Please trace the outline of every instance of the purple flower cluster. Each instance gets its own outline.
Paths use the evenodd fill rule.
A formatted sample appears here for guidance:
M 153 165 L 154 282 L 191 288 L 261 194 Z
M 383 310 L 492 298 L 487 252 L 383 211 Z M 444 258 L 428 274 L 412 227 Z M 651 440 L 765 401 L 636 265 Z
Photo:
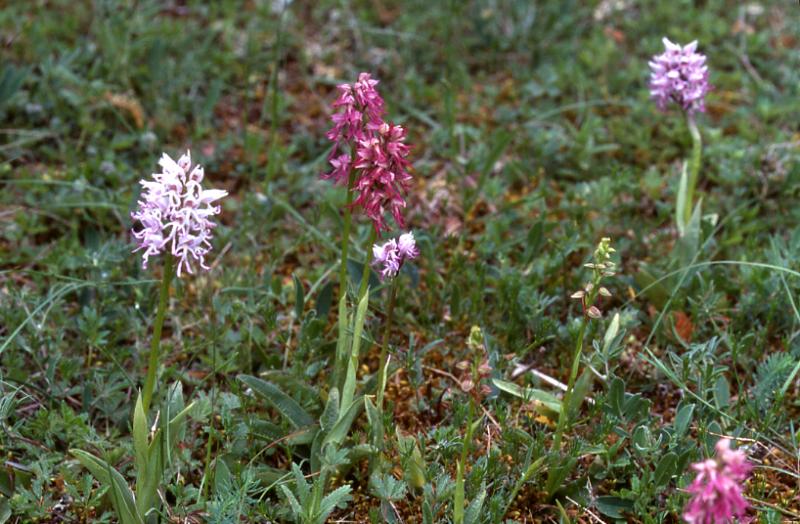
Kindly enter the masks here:
M 361 207 L 371 220 L 377 232 L 389 231 L 384 216 L 386 211 L 390 211 L 399 228 L 405 227 L 402 212 L 406 205 L 404 197 L 408 190 L 412 178 L 408 171 L 410 163 L 407 159 L 410 148 L 405 142 L 406 132 L 403 127 L 385 122 L 383 118 L 385 112 L 384 101 L 374 87 L 379 83 L 367 73 L 361 73 L 356 83 L 339 85 L 340 96 L 332 105 L 339 111 L 332 116 L 334 126 L 325 136 L 335 144 L 328 158 L 333 170 L 321 176 L 343 185 L 348 185 L 351 169 L 355 169 L 355 181 L 352 189 L 358 194 L 351 205 Z
M 159 255 L 167 247 L 171 254 L 178 259 L 177 274 L 180 278 L 182 271 L 193 273 L 191 261 L 196 261 L 202 269 L 209 269 L 205 264 L 205 256 L 210 250 L 211 231 L 216 225 L 209 218 L 220 213 L 220 207 L 210 205 L 215 201 L 227 195 L 227 191 L 214 189 L 204 190 L 201 185 L 204 175 L 203 167 L 199 165 L 192 167 L 190 151 L 176 162 L 165 153 L 159 161 L 163 172 L 152 175 L 153 180 L 140 180 L 143 190 L 137 210 L 130 215 L 142 227 L 138 231 L 134 228 L 132 233 L 137 243 L 136 251 L 143 250 L 142 265 L 146 270 L 149 256 Z
M 396 239 L 391 239 L 383 244 L 375 244 L 373 247 L 373 265 L 382 266 L 380 273 L 381 280 L 391 279 L 396 276 L 405 261 L 414 259 L 419 255 L 419 251 L 416 245 L 413 233 L 409 232 L 401 235 Z
M 651 69 L 650 92 L 660 110 L 665 110 L 668 104 L 672 101 L 678 104 L 689 114 L 699 111 L 704 112 L 705 108 L 704 100 L 711 87 L 708 81 L 708 72 L 705 55 L 696 52 L 697 40 L 683 46 L 664 38 L 665 52 L 656 56 L 648 63 Z
M 691 465 L 698 473 L 688 490 L 692 497 L 685 509 L 683 517 L 689 524 L 720 524 L 729 522 L 734 518 L 744 518 L 749 505 L 743 496 L 743 485 L 752 468 L 743 451 L 730 449 L 730 439 L 721 439 L 716 446 L 716 459 L 710 459 Z

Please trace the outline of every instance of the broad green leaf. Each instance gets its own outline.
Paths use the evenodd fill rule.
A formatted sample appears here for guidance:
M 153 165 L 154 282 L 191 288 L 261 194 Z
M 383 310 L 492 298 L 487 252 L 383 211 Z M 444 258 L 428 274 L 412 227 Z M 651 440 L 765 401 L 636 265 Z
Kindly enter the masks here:
M 550 498 L 564 485 L 566 480 L 569 476 L 577 462 L 577 458 L 569 456 L 561 458 L 558 454 L 551 454 L 548 460 L 547 478 L 545 484 L 545 490 Z
M 334 387 L 329 391 L 327 403 L 320 419 L 320 425 L 322 430 L 326 432 L 330 430 L 339 418 L 339 395 L 338 388 Z
M 370 397 L 365 396 L 364 398 L 365 410 L 370 430 L 371 440 L 372 444 L 377 447 L 380 447 L 383 440 L 383 421 L 377 408 Z
M 573 391 L 568 408 L 569 420 L 577 413 L 587 396 L 592 386 L 594 375 L 590 369 L 586 368 L 579 376 L 574 385 Z
M 338 338 L 337 338 L 334 385 L 338 387 L 343 387 L 347 371 L 349 360 L 350 337 L 347 328 L 349 321 L 346 304 L 346 294 L 343 294 L 338 305 Z
M 624 389 L 625 385 L 623 380 L 618 377 L 614 377 L 609 386 L 609 390 L 607 400 L 610 408 L 613 414 L 620 418 L 624 418 L 624 408 L 625 402 Z
M 619 331 L 620 323 L 620 317 L 619 313 L 615 313 L 604 335 L 603 346 L 603 352 L 606 353 L 608 352 L 612 343 L 616 337 Z
M 706 434 L 704 435 L 707 449 L 713 449 L 717 442 L 720 438 L 718 435 L 724 434 L 722 428 L 718 422 L 715 420 L 709 423 L 706 429 Z
M 185 428 L 185 422 L 189 414 L 194 407 L 194 402 L 192 402 L 175 415 L 170 421 L 168 425 L 169 431 L 170 441 L 168 442 L 170 449 L 175 448 L 176 444 L 183 436 Z
M 0 524 L 5 524 L 10 518 L 12 514 L 11 509 L 9 502 L 7 498 L 0 498 Z
M 667 484 L 671 478 L 676 472 L 675 468 L 678 458 L 676 453 L 672 452 L 669 452 L 663 456 L 656 467 L 654 475 L 654 484 L 657 488 Z
M 285 435 L 286 439 L 286 443 L 292 446 L 306 445 L 312 442 L 320 432 L 318 425 L 314 424 L 314 425 L 294 431 L 288 435 Z
M 2 108 L 12 97 L 19 89 L 22 85 L 24 80 L 28 73 L 28 69 L 18 68 L 11 64 L 5 64 L 1 73 L 0 74 L 0 108 Z
M 643 294 L 658 310 L 662 309 L 668 301 L 671 294 L 670 291 L 664 283 L 655 277 L 651 268 L 645 263 L 641 263 L 638 271 L 633 276 L 635 282 L 639 288 L 638 292 Z
M 332 443 L 338 445 L 344 441 L 355 418 L 363 407 L 362 397 L 360 397 L 351 403 L 350 407 L 343 415 L 340 410 L 340 418 L 327 435 L 324 440 L 324 444 Z
M 422 508 L 422 514 L 423 524 L 433 524 L 434 520 L 433 513 L 430 503 L 427 498 L 423 501 Z
M 561 410 L 561 401 L 553 395 L 537 388 L 524 388 L 512 382 L 499 379 L 493 379 L 492 381 L 495 386 L 502 391 L 523 399 L 537 403 L 551 411 L 559 414 Z
M 401 460 L 404 470 L 404 478 L 409 486 L 415 489 L 423 489 L 425 482 L 425 463 L 417 441 L 413 436 L 401 434 L 399 427 L 395 426 L 395 433 L 398 445 L 398 449 L 401 455 Z
M 601 496 L 596 499 L 596 507 L 600 512 L 609 517 L 616 519 L 625 519 L 624 512 L 632 512 L 634 508 L 633 502 L 613 496 Z
M 292 274 L 293 279 L 295 291 L 295 298 L 294 311 L 297 318 L 302 318 L 305 303 L 304 290 L 303 286 L 300 280 L 296 274 Z
M 700 247 L 702 208 L 702 198 L 700 198 L 695 207 L 690 220 L 682 234 L 679 237 L 673 248 L 675 260 L 679 262 L 681 266 L 687 266 L 691 264 Z
M 728 382 L 724 376 L 720 375 L 715 382 L 714 397 L 717 407 L 723 410 L 728 408 L 730 404 L 730 388 Z
M 347 371 L 340 404 L 340 410 L 345 412 L 349 409 L 354 397 L 356 384 L 356 376 L 358 365 L 361 339 L 368 306 L 369 293 L 365 293 L 358 306 L 354 321 L 350 355 L 347 367 Z
M 136 470 L 138 475 L 147 475 L 148 434 L 149 431 L 140 393 L 137 398 L 134 410 L 132 434 L 133 440 Z
M 176 432 L 178 425 L 172 423 L 175 414 L 180 413 L 184 407 L 183 395 L 181 382 L 177 381 L 168 387 L 166 400 L 163 405 L 160 421 L 160 428 L 166 433 L 163 442 L 162 450 L 164 464 L 168 465 L 172 463 L 171 452 L 174 445 L 181 436 Z
M 477 524 L 480 520 L 480 514 L 487 494 L 485 489 L 481 489 L 478 495 L 468 506 L 464 516 L 464 524 Z
M 673 423 L 675 430 L 675 438 L 679 439 L 681 437 L 686 433 L 693 417 L 693 413 L 695 408 L 695 404 L 686 404 L 679 407 Z
M 333 290 L 334 282 L 330 281 L 326 284 L 325 284 L 317 295 L 315 302 L 315 307 L 318 318 L 325 319 L 327 318 L 332 304 Z
M 159 501 L 157 491 L 162 481 L 165 464 L 165 459 L 163 439 L 163 432 L 160 428 L 156 432 L 148 448 L 146 475 L 139 475 L 137 471 L 137 507 L 142 515 L 157 506 Z
M 253 376 L 247 375 L 239 375 L 238 379 L 246 384 L 255 392 L 265 399 L 276 409 L 296 428 L 300 428 L 312 425 L 314 420 L 295 400 L 290 397 L 274 384 Z
M 107 486 L 112 497 L 112 503 L 116 513 L 122 524 L 144 524 L 142 517 L 138 513 L 134 497 L 124 478 L 106 462 L 82 450 L 73 449 L 69 452 L 77 458 L 80 463 L 89 470 L 100 483 Z
M 225 461 L 220 458 L 216 458 L 214 462 L 214 488 L 217 495 L 223 496 L 227 494 L 233 482 L 232 475 Z

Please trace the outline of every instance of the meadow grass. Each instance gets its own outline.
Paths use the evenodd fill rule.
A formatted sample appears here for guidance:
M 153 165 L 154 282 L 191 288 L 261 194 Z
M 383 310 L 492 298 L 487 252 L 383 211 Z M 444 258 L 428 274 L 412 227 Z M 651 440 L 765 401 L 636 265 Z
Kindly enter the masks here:
M 178 382 L 191 409 L 168 463 L 148 522 L 679 522 L 695 472 L 688 466 L 713 454 L 717 440 L 728 436 L 754 466 L 744 491 L 758 522 L 800 521 L 800 452 L 796 427 L 799 388 L 800 191 L 800 55 L 796 30 L 800 7 L 792 2 L 673 1 L 371 0 L 169 2 L 165 1 L 9 1 L 0 11 L 0 337 L 0 522 L 119 522 L 110 488 L 87 471 L 69 450 L 84 449 L 114 467 L 131 487 L 137 480 L 132 416 L 147 364 L 163 266 L 156 256 L 145 271 L 130 235 L 141 180 L 150 177 L 163 150 L 176 158 L 190 148 L 212 186 L 227 190 L 204 273 L 172 280 L 160 348 L 161 370 L 156 397 Z M 345 191 L 318 177 L 327 170 L 331 106 L 338 83 L 352 83 L 363 70 L 379 80 L 389 119 L 408 129 L 414 180 L 404 215 L 421 254 L 398 275 L 388 322 L 390 285 L 363 271 L 373 225 L 353 215 L 347 261 L 340 263 Z M 712 90 L 696 119 L 704 142 L 698 190 L 703 206 L 690 234 L 680 235 L 674 221 L 682 164 L 693 146 L 680 109 L 659 112 L 649 98 L 647 61 L 662 49 L 663 36 L 680 43 L 696 40 L 708 60 Z M 604 236 L 612 241 L 615 274 L 602 281 L 612 297 L 598 297 L 600 318 L 592 319 L 572 295 L 593 278 L 593 251 Z M 352 423 L 338 405 L 349 359 L 335 378 L 343 337 L 357 346 Z M 342 275 L 356 291 L 365 273 L 370 292 L 339 305 Z M 579 373 L 571 377 L 577 339 Z

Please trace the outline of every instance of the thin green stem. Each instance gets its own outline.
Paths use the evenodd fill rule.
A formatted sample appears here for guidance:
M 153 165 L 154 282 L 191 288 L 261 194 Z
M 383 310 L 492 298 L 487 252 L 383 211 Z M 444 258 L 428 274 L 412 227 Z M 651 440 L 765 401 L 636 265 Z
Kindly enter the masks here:
M 362 273 L 358 296 L 358 302 L 360 302 L 366 292 L 369 279 L 370 267 L 373 258 L 372 245 L 376 242 L 377 234 L 374 228 L 371 228 L 368 242 L 366 248 L 366 257 Z
M 375 468 L 380 466 L 383 459 L 384 441 L 384 413 L 383 408 L 386 379 L 386 372 L 389 354 L 388 351 L 389 339 L 392 327 L 397 288 L 397 277 L 392 282 L 387 312 L 387 319 L 380 354 L 376 388 L 377 388 L 377 396 L 376 407 L 378 415 L 376 424 L 371 429 L 373 444 L 377 448 L 377 452 L 374 457 L 370 461 L 370 472 L 375 471 Z
M 701 164 L 702 146 L 702 138 L 693 115 L 687 115 L 687 122 L 692 140 L 692 151 L 689 163 L 689 177 L 686 196 L 686 206 L 684 210 L 684 215 L 685 225 L 690 222 L 694 206 L 694 195 L 698 181 Z
M 555 453 L 559 453 L 563 435 L 569 416 L 569 409 L 575 384 L 577 378 L 583 346 L 586 328 L 588 323 L 588 318 L 584 317 L 581 324 L 576 343 L 572 366 L 567 387 L 562 404 L 553 445 L 553 449 Z
M 355 181 L 355 170 L 351 169 L 349 174 L 346 198 L 346 202 L 344 208 L 344 223 L 341 250 L 341 258 L 339 274 L 339 303 L 346 299 L 348 288 L 348 278 L 347 265 L 352 219 L 351 205 L 353 198 L 353 193 L 352 189 Z M 337 387 L 341 387 L 345 377 L 347 366 L 346 360 L 337 353 L 337 358 L 334 365 L 333 382 Z
M 212 396 L 211 403 L 211 420 L 209 428 L 204 465 L 204 471 L 197 497 L 196 503 L 199 505 L 202 500 L 204 503 L 204 507 L 207 511 L 208 501 L 204 499 L 204 495 L 208 486 L 208 479 L 212 471 L 210 466 L 211 462 L 212 451 L 214 436 L 214 425 L 217 391 L 216 375 L 217 371 L 216 358 L 216 342 L 212 346 L 212 376 L 214 381 L 211 392 Z M 216 474 L 217 468 L 216 463 L 212 474 Z
M 382 347 L 379 362 L 377 393 L 377 408 L 382 420 L 383 410 L 384 389 L 386 380 L 386 371 L 388 356 L 388 349 L 389 339 L 393 321 L 393 315 L 396 298 L 397 284 L 397 277 L 392 282 L 387 312 L 387 320 L 382 342 Z
M 163 324 L 167 306 L 170 284 L 174 275 L 173 268 L 173 262 L 170 255 L 166 255 L 165 260 L 161 285 L 159 299 L 150 351 L 147 373 L 142 400 L 145 413 L 149 410 L 155 386 L 155 382 L 160 354 L 160 343 Z
M 472 437 L 472 427 L 475 408 L 475 403 L 474 398 L 470 397 L 467 420 L 467 425 L 463 441 L 460 459 L 457 465 L 457 474 L 454 497 L 453 520 L 454 524 L 463 524 L 464 520 L 465 484 L 464 476 L 467 458 L 468 458 L 470 445 Z

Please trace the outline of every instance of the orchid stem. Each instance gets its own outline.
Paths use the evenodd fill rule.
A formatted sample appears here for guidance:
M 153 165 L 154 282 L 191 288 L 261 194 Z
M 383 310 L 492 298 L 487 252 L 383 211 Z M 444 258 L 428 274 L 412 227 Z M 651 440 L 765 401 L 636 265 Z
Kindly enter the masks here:
M 155 387 L 155 383 L 160 354 L 160 343 L 162 331 L 167 305 L 170 285 L 174 274 L 172 256 L 166 255 L 164 264 L 162 280 L 159 295 L 159 299 L 149 357 L 147 374 L 142 397 L 142 402 L 145 413 L 148 411 L 152 398 Z
M 567 387 L 562 404 L 553 445 L 553 450 L 557 453 L 559 452 L 564 431 L 568 422 L 570 405 L 572 400 L 572 396 L 580 365 L 580 360 L 582 353 L 584 340 L 588 319 L 584 315 L 576 343 L 571 370 Z
M 469 402 L 466 431 L 463 438 L 461 454 L 457 467 L 457 475 L 454 493 L 454 497 L 453 520 L 454 524 L 463 524 L 465 516 L 465 510 L 464 506 L 465 500 L 465 481 L 464 477 L 467 459 L 469 455 L 469 450 L 472 438 L 472 432 L 473 420 L 475 409 L 475 401 L 470 395 Z
M 698 181 L 701 164 L 702 146 L 702 137 L 693 115 L 687 115 L 687 120 L 688 126 L 692 140 L 692 151 L 689 163 L 689 177 L 686 195 L 686 206 L 684 210 L 684 223 L 688 225 L 692 216 L 694 195 Z
M 360 302 L 367 290 L 370 271 L 370 266 L 372 262 L 373 256 L 372 246 L 376 240 L 377 234 L 374 228 L 372 227 L 366 249 L 366 257 L 363 269 L 358 295 L 358 302 Z
M 377 393 L 377 406 L 379 414 L 383 415 L 383 404 L 385 383 L 387 379 L 386 374 L 386 370 L 388 358 L 388 349 L 390 333 L 392 328 L 394 307 L 396 299 L 397 287 L 397 277 L 392 281 L 387 312 L 387 320 L 385 330 L 383 337 L 382 346 L 379 362 Z

